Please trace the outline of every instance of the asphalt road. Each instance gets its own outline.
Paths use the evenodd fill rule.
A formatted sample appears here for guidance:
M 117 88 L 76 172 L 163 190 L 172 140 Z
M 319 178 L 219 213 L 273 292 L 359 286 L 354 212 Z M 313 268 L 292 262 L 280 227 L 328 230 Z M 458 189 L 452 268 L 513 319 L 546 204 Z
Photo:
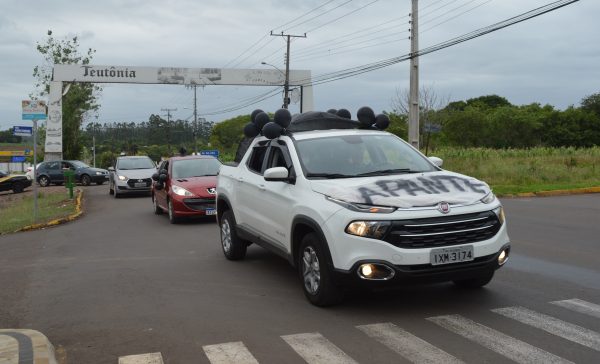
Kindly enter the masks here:
M 322 362 L 397 363 L 422 362 L 428 356 L 441 363 L 456 359 L 469 363 L 544 362 L 567 360 L 580 363 L 600 363 L 600 305 L 600 274 L 600 194 L 578 196 L 504 200 L 513 248 L 511 259 L 484 290 L 460 291 L 451 284 L 409 287 L 397 291 L 352 295 L 343 305 L 325 309 L 311 306 L 305 299 L 295 272 L 285 261 L 255 246 L 250 247 L 246 261 L 227 262 L 221 254 L 217 224 L 210 220 L 194 220 L 171 226 L 166 216 L 154 216 L 149 197 L 109 198 L 107 186 L 86 187 L 85 215 L 78 221 L 54 228 L 0 237 L 0 328 L 32 328 L 44 332 L 70 363 L 117 363 L 120 356 L 160 352 L 165 363 L 210 363 L 206 353 L 214 360 L 229 355 L 237 355 L 232 362 L 254 359 L 261 363 L 301 363 L 321 357 Z

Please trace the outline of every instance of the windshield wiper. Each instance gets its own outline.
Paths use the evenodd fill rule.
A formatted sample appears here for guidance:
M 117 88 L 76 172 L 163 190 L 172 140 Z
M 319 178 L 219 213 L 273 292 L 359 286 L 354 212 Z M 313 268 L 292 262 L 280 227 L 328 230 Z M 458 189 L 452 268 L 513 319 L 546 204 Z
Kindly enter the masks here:
M 412 170 L 408 168 L 400 168 L 396 169 L 390 169 L 373 171 L 364 173 L 358 174 L 358 176 L 374 176 L 383 175 L 400 174 L 419 173 L 423 173 L 423 171 Z
M 357 175 L 350 175 L 335 173 L 307 173 L 306 177 L 315 177 L 331 179 L 340 178 L 350 178 L 357 177 Z

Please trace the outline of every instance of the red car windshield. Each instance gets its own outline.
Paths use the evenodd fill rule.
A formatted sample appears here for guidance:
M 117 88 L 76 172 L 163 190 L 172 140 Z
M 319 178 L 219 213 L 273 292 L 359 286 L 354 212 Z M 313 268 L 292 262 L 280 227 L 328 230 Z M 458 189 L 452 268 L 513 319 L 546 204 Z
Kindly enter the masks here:
M 176 179 L 207 176 L 216 176 L 220 168 L 221 164 L 217 159 L 212 158 L 208 159 L 195 159 L 175 160 L 172 167 L 172 178 Z

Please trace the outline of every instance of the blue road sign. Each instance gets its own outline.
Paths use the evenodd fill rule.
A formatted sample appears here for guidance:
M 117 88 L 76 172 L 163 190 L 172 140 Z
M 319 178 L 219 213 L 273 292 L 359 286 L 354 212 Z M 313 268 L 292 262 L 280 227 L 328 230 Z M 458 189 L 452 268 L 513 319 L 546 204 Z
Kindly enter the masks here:
M 33 127 L 29 126 L 14 126 L 13 129 L 13 135 L 18 136 L 32 136 L 33 132 Z
M 11 163 L 20 163 L 25 162 L 26 158 L 25 156 L 12 156 L 11 159 Z
M 204 155 L 213 156 L 213 157 L 218 158 L 219 156 L 219 151 L 217 150 L 201 150 L 200 153 L 200 155 Z

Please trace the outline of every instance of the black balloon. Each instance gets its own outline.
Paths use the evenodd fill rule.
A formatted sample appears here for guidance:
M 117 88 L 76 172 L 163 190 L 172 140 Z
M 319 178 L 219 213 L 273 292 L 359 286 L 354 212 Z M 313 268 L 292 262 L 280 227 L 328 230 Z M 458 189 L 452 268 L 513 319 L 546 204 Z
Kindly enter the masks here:
M 349 110 L 345 109 L 341 108 L 343 109 L 339 109 L 336 114 L 337 116 L 348 119 L 351 119 L 351 114 Z
M 248 123 L 244 128 L 244 135 L 249 138 L 253 138 L 257 136 L 259 134 L 259 130 L 257 127 L 254 123 Z
M 357 112 L 357 116 L 358 120 L 360 123 L 361 127 L 368 127 L 374 124 L 375 122 L 375 115 L 373 110 L 369 107 L 364 106 L 366 107 L 361 107 Z
M 274 122 L 281 126 L 281 127 L 286 128 L 288 127 L 291 121 L 292 116 L 288 109 L 280 109 L 275 112 L 274 117 Z
M 262 129 L 268 122 L 270 122 L 270 118 L 268 114 L 264 112 L 259 112 L 255 117 L 254 122 L 259 130 L 263 130 Z
M 263 127 L 262 132 L 262 134 L 269 139 L 279 138 L 278 137 L 282 135 L 280 134 L 283 132 L 283 128 L 278 124 L 274 122 L 269 122 Z
M 383 130 L 387 128 L 389 126 L 390 122 L 390 120 L 388 116 L 384 114 L 380 114 L 376 116 L 375 121 L 375 125 L 379 130 Z
M 334 116 L 337 112 L 337 110 L 335 109 L 331 109 L 327 110 L 327 113 L 334 114 Z
M 256 115 L 262 112 L 263 112 L 263 110 L 258 109 L 254 110 L 251 114 L 251 122 L 255 122 Z

